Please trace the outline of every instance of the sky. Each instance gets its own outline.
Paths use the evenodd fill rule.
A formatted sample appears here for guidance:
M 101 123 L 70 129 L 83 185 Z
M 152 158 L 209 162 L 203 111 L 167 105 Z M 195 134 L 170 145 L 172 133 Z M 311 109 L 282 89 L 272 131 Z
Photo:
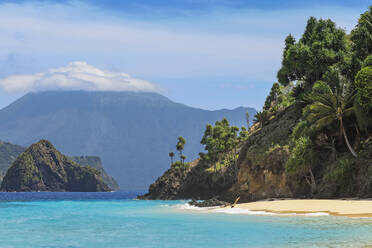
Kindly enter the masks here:
M 139 0 L 93 0 L 77 1 L 61 0 L 49 1 L 23 0 L 15 1 L 0 0 L 0 109 L 30 91 L 67 89 L 103 91 L 107 90 L 114 91 L 128 90 L 157 92 L 166 96 L 172 100 L 192 106 L 210 110 L 243 106 L 260 109 L 272 85 L 276 80 L 276 73 L 280 66 L 284 39 L 290 33 L 299 39 L 309 17 L 330 18 L 340 27 L 349 32 L 356 25 L 359 15 L 366 10 L 371 3 L 365 0 L 343 0 L 335 1 L 319 0 L 307 1 L 255 0 L 251 1 L 233 0 L 156 0 L 149 1 Z

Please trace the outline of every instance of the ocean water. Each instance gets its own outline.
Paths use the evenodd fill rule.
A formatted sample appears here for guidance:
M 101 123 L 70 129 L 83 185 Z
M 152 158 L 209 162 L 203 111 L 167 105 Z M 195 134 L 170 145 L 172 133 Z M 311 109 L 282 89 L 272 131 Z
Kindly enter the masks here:
M 185 201 L 145 201 L 133 200 L 135 194 L 119 192 L 111 193 L 0 193 L 0 248 L 12 247 L 47 248 L 78 248 L 155 247 L 206 247 L 218 248 L 223 247 L 367 247 L 372 247 L 372 218 L 353 218 L 326 216 L 321 214 L 309 216 L 281 216 L 264 213 L 255 214 L 237 210 L 228 213 L 224 212 L 207 211 L 189 207 Z

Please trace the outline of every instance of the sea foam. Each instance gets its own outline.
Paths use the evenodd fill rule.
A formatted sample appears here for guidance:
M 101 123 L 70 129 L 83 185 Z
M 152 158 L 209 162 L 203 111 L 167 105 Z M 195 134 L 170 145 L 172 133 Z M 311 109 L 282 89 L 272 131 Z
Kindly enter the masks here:
M 324 212 L 304 213 L 275 213 L 267 211 L 254 211 L 242 208 L 232 208 L 212 207 L 199 207 L 193 206 L 187 203 L 183 204 L 176 205 L 177 208 L 183 210 L 188 210 L 201 212 L 206 213 L 215 213 L 234 214 L 255 215 L 259 215 L 280 216 L 312 216 L 316 217 L 323 216 L 329 216 L 329 213 Z

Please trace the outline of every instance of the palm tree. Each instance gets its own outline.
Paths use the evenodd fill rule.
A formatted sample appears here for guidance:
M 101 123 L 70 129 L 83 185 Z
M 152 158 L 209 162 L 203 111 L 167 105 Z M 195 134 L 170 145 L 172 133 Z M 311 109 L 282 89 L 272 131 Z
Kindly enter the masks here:
M 184 166 L 185 159 L 186 161 L 186 156 L 185 155 L 181 155 L 181 162 Z
M 171 152 L 170 151 L 169 156 L 171 159 L 171 165 L 173 165 L 173 158 L 175 154 L 173 153 L 175 152 Z
M 186 140 L 181 136 L 179 138 L 178 136 L 178 141 L 176 145 L 176 148 L 180 155 L 180 159 L 182 163 L 182 159 L 184 146 L 186 144 Z
M 340 133 L 344 138 L 347 146 L 353 156 L 356 157 L 358 156 L 350 144 L 345 128 L 344 123 L 344 119 L 348 117 L 354 113 L 354 109 L 353 104 L 355 96 L 355 92 L 350 92 L 346 89 L 345 84 L 340 84 L 340 86 L 333 91 L 332 90 L 329 85 L 323 82 L 319 81 L 314 85 L 313 90 L 311 94 L 307 96 L 307 100 L 311 102 L 309 109 L 310 113 L 308 117 L 308 121 L 312 124 L 312 126 L 319 130 L 324 128 L 336 122 L 339 123 Z
M 249 131 L 250 125 L 250 118 L 249 111 L 248 113 L 247 111 L 245 115 L 247 124 L 247 128 Z
M 257 112 L 254 116 L 254 118 L 253 122 L 255 123 L 259 123 L 261 128 L 262 128 L 264 124 L 268 121 L 269 116 L 267 111 L 263 110 L 265 111 L 261 111 Z

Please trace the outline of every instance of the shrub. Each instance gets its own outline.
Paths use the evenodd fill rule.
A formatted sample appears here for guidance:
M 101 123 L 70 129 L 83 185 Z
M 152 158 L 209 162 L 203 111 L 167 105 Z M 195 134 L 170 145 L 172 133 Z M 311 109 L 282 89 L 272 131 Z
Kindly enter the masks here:
M 291 154 L 286 164 L 286 171 L 290 174 L 295 174 L 297 173 L 305 170 L 311 166 L 312 154 L 312 142 L 309 137 L 300 137 L 300 138 L 296 140 L 295 145 L 291 152 Z
M 363 68 L 358 72 L 358 73 L 355 79 L 355 84 L 357 91 L 357 99 L 360 105 L 367 111 L 372 109 L 372 66 L 368 66 Z
M 348 159 L 340 159 L 337 164 L 336 168 L 333 169 L 330 174 L 330 179 L 337 184 L 343 189 L 348 189 L 351 185 L 352 180 L 354 172 L 354 164 L 352 160 Z

